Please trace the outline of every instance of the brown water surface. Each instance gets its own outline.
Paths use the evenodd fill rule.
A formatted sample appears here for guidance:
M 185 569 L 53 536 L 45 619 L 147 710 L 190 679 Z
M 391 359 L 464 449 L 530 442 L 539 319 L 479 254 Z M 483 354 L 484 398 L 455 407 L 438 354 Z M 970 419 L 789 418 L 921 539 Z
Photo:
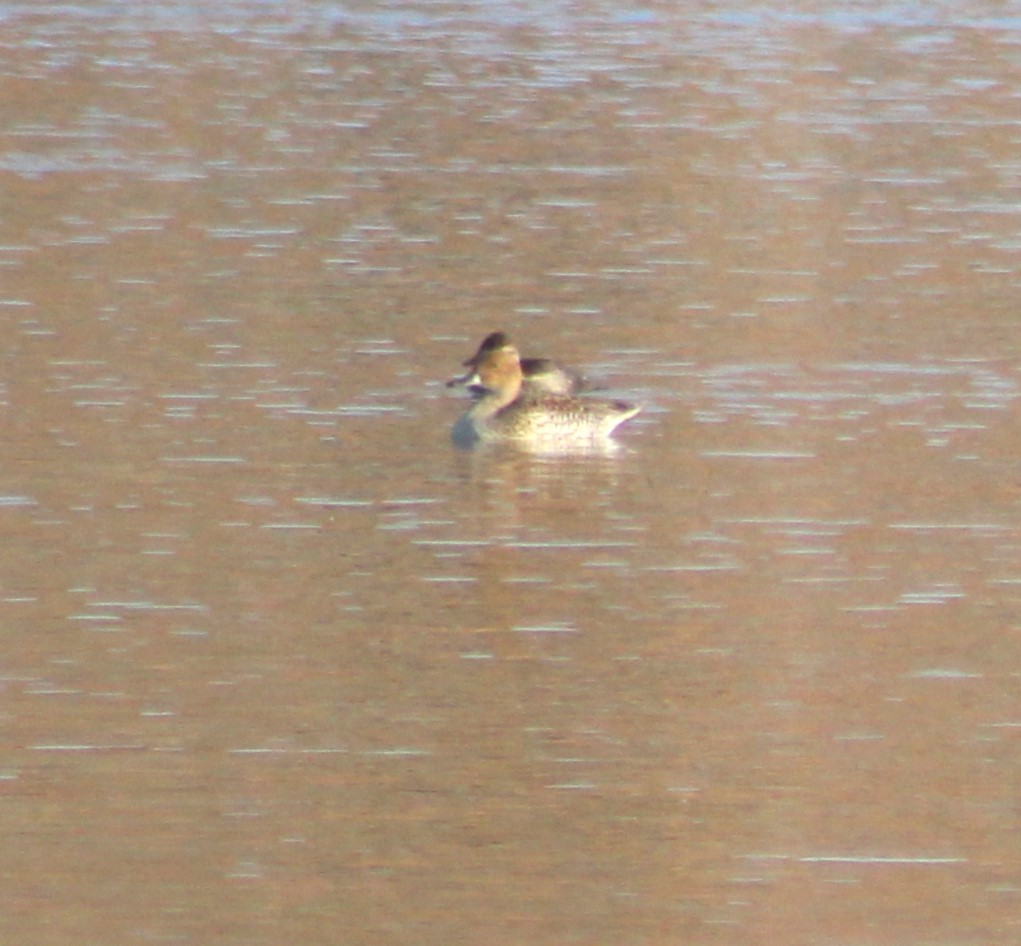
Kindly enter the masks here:
M 985 4 L 745 4 L 483 3 L 47 2 L 0 4 L 0 318 L 5 449 L 0 469 L 0 847 L 0 938 L 4 943 L 613 944 L 1016 944 L 1021 934 L 1021 552 L 1018 473 L 1021 21 Z M 614 454 L 564 457 L 453 449 L 448 432 L 463 403 L 442 384 L 492 329 L 586 369 L 617 395 L 646 403 Z

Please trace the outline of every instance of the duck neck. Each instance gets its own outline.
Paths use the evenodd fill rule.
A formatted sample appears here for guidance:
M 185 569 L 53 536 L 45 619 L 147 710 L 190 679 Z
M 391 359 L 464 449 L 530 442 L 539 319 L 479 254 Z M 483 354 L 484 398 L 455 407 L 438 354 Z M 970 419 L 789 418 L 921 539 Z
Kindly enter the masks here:
M 517 376 L 506 378 L 498 387 L 487 389 L 485 394 L 481 397 L 471 409 L 471 415 L 480 418 L 491 417 L 514 402 L 520 395 L 522 384 L 522 378 L 519 373 Z

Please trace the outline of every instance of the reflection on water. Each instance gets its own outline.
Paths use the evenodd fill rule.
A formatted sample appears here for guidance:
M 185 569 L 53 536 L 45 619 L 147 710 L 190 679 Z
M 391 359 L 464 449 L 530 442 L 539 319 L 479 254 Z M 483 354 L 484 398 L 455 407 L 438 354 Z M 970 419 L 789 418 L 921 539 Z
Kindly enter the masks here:
M 621 9 L 607 3 L 280 4 L 235 0 L 221 4 L 3 4 L 0 257 L 6 445 L 0 480 L 0 612 L 7 635 L 0 696 L 8 749 L 0 773 L 8 830 L 4 941 L 324 941 L 442 942 L 1015 942 L 1020 548 L 1017 543 L 1017 19 L 973 5 L 852 4 L 801 12 L 763 3 Z M 463 403 L 443 386 L 451 368 L 492 325 L 507 329 L 528 352 L 554 352 L 645 408 L 606 454 L 565 456 L 451 448 L 449 430 Z

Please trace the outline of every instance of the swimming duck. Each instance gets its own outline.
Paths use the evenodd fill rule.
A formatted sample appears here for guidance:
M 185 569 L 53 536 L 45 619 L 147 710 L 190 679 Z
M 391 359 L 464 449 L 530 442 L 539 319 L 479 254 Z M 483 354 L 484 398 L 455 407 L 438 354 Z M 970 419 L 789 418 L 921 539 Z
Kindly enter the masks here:
M 482 442 L 509 442 L 547 446 L 566 445 L 605 440 L 616 427 L 639 412 L 640 406 L 618 401 L 597 400 L 525 389 L 521 361 L 517 348 L 501 333 L 494 333 L 498 337 L 489 336 L 477 355 L 474 374 L 465 381 L 469 387 L 480 392 L 474 402 L 454 425 L 453 441 L 462 447 Z
M 589 382 L 583 375 L 548 358 L 521 358 L 520 362 L 524 391 L 529 394 L 539 394 L 544 393 L 571 396 L 591 389 Z M 489 354 L 510 344 L 504 332 L 493 332 L 485 338 L 474 355 L 462 363 L 469 370 L 466 374 L 452 378 L 447 383 L 447 388 L 466 387 L 475 397 L 484 394 L 484 390 L 472 380 L 476 377 L 478 366 Z

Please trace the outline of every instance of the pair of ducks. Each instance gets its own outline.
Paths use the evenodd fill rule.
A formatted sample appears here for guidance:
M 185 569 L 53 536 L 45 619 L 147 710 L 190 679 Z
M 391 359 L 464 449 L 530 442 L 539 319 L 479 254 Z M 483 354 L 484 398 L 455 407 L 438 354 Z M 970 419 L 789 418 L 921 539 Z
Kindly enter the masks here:
M 503 332 L 494 332 L 486 337 L 475 354 L 463 363 L 469 373 L 446 382 L 448 387 L 467 387 L 474 401 L 453 427 L 453 440 L 462 447 L 484 442 L 513 442 L 521 444 L 556 445 L 605 440 L 617 426 L 637 414 L 641 407 L 624 402 L 579 398 L 577 394 L 589 388 L 584 377 L 545 358 L 521 358 L 517 349 Z

